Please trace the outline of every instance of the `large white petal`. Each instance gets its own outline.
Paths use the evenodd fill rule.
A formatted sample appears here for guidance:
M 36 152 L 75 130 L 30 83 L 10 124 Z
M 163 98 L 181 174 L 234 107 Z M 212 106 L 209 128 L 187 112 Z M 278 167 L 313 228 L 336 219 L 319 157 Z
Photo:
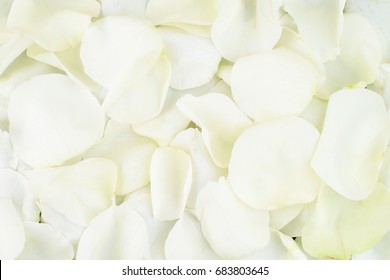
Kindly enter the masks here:
M 168 23 L 187 23 L 201 25 L 211 25 L 216 17 L 216 0 L 166 0 L 162 1 L 158 0 L 149 0 L 146 13 L 148 19 L 152 21 L 156 25 L 160 25 Z
M 141 18 L 126 16 L 114 16 L 112 17 L 106 17 L 95 22 L 88 28 L 82 41 L 81 48 L 81 59 L 86 72 L 92 79 L 110 89 L 120 88 L 125 85 L 130 81 L 134 82 L 143 75 L 155 64 L 161 53 L 163 47 L 163 43 L 154 26 L 149 22 Z
M 209 38 L 202 37 L 187 33 L 181 29 L 170 27 L 160 27 L 158 30 L 165 44 L 165 51 L 172 64 L 172 74 L 170 86 L 176 89 L 180 90 L 198 87 L 210 82 L 218 69 L 218 65 L 221 59 L 219 54 Z
M 220 259 L 213 251 L 207 241 L 204 237 L 202 233 L 199 221 L 191 214 L 187 212 L 184 212 L 183 216 L 177 221 L 168 236 L 165 245 L 165 254 L 167 259 L 180 260 L 178 259 L 191 260 L 197 260 Z
M 157 146 L 155 142 L 145 137 L 140 136 L 134 133 L 130 125 L 116 122 L 110 119 L 106 129 L 105 135 L 101 142 L 85 152 L 84 154 L 84 158 L 90 158 L 99 157 L 113 160 L 118 165 L 118 176 L 117 187 L 115 193 L 118 195 L 125 195 L 146 185 L 149 183 L 149 172 L 152 155 Z
M 302 238 L 303 249 L 312 256 L 318 258 L 349 259 L 352 254 L 356 254 L 364 252 L 376 243 L 387 233 L 390 223 L 390 194 L 383 185 L 378 184 L 375 189 L 369 197 L 359 202 L 346 199 L 325 185 L 319 196 L 315 211 L 310 220 L 303 229 Z
M 233 190 L 241 200 L 255 208 L 260 209 L 273 210 L 291 205 L 311 202 L 316 198 L 322 183 L 310 166 L 310 162 L 319 138 L 319 133 L 311 124 L 300 118 L 292 117 L 263 123 L 252 127 L 247 130 L 239 137 L 234 146 L 229 166 L 229 176 Z
M 92 220 L 90 224 L 84 232 L 80 240 L 77 255 L 77 259 L 96 260 L 96 259 L 109 260 L 115 260 L 122 259 L 126 260 L 133 259 L 141 259 L 147 249 L 148 240 L 147 229 L 145 222 L 141 216 L 131 209 L 127 203 L 119 206 L 113 206 L 102 213 Z
M 218 0 L 218 15 L 212 27 L 212 39 L 217 48 L 224 58 L 231 61 L 235 61 L 241 57 L 265 51 L 271 50 L 275 45 L 279 39 L 282 32 L 282 28 L 279 23 L 278 15 L 278 11 L 281 5 L 281 1 L 269 0 Z
M 25 236 L 23 224 L 17 211 L 11 199 L 7 198 L 0 198 L 0 260 L 11 259 L 15 259 L 20 253 L 23 249 L 25 241 Z
M 94 0 L 52 0 L 48 1 L 44 0 L 14 0 L 9 15 L 7 24 L 10 29 L 23 33 L 32 39 L 39 45 L 48 50 L 53 51 L 63 50 L 76 45 L 80 42 L 84 33 L 91 21 L 92 17 L 98 16 L 100 10 L 100 6 L 98 2 Z
M 48 74 L 35 77 L 21 84 L 12 94 L 9 106 L 10 135 L 15 150 L 23 161 L 34 167 L 43 167 L 62 164 L 66 160 L 78 155 L 97 142 L 103 134 L 105 122 L 105 116 L 99 104 L 92 94 L 79 86 L 66 76 L 55 74 Z
M 344 16 L 344 26 L 340 44 L 340 54 L 335 60 L 324 63 L 325 71 L 325 80 L 318 93 L 318 97 L 326 99 L 333 93 L 345 87 L 364 87 L 373 82 L 374 82 L 378 68 L 382 60 L 382 50 L 378 35 L 375 27 L 371 25 L 369 21 L 357 14 L 350 14 L 346 13 Z
M 297 53 L 286 48 L 277 48 L 277 49 L 259 54 L 242 58 L 235 63 L 231 75 L 231 83 L 233 98 L 237 105 L 249 116 L 257 121 L 262 121 L 289 115 L 297 115 L 301 113 L 310 102 L 313 95 L 319 86 L 320 76 L 315 66 L 309 61 Z
M 73 259 L 74 255 L 74 251 L 70 242 L 58 231 L 49 225 L 40 223 L 26 222 L 24 224 L 26 239 L 25 245 L 21 253 L 17 259 L 30 260 L 69 260 Z
M 200 191 L 197 202 L 196 212 L 201 224 L 202 231 L 204 236 L 218 256 L 224 259 L 239 259 L 251 255 L 268 244 L 270 238 L 269 225 L 269 216 L 267 211 L 253 209 L 239 200 L 232 192 L 228 182 L 222 177 L 218 182 L 210 182 Z
M 332 95 L 329 100 L 328 106 L 323 129 L 318 146 L 311 163 L 318 176 L 337 192 L 349 199 L 356 200 L 360 200 L 368 197 L 375 188 L 384 154 L 390 134 L 390 125 L 384 102 L 380 95 L 369 90 L 363 89 L 352 89 L 348 90 L 342 90 Z
M 236 140 L 241 133 L 250 126 L 252 125 L 252 121 L 240 110 L 232 100 L 223 94 L 219 93 L 210 93 L 199 97 L 195 97 L 191 95 L 186 95 L 177 101 L 177 106 L 182 112 L 202 129 L 202 136 L 205 144 L 217 166 L 224 168 L 228 167 L 231 151 Z
M 321 53 L 324 60 L 334 59 L 339 53 L 339 44 L 343 26 L 343 11 L 346 0 L 329 0 L 325 1 L 309 0 L 283 0 L 285 10 L 292 16 L 296 23 L 300 34 L 311 46 Z
M 182 214 L 184 210 L 192 183 L 192 169 L 190 156 L 186 153 L 176 148 L 164 147 L 155 150 L 151 162 L 150 173 L 151 193 L 153 212 L 154 217 L 159 220 L 171 220 L 179 218 Z
M 108 116 L 115 120 L 128 123 L 137 123 L 147 121 L 157 116 L 161 111 L 167 95 L 171 76 L 171 64 L 165 55 L 161 55 L 153 67 L 146 73 L 138 79 L 120 89 L 115 89 L 110 91 L 104 101 L 103 106 Z
M 70 221 L 80 225 L 86 226 L 97 215 L 112 205 L 112 201 L 114 194 L 117 176 L 117 169 L 114 163 L 108 159 L 88 159 L 80 162 L 74 165 L 45 169 L 36 169 L 25 173 L 30 180 L 32 190 L 41 202 L 46 204 L 63 215 Z
M 112 16 L 133 16 L 144 17 L 145 15 L 147 5 L 150 0 L 100 0 L 101 6 L 101 12 L 103 17 Z

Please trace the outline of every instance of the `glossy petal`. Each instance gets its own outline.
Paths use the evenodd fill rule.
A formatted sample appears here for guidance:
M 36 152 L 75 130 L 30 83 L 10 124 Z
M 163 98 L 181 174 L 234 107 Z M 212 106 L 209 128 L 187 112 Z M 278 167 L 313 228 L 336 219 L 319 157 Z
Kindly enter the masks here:
M 80 42 L 82 37 L 90 22 L 92 17 L 98 16 L 100 10 L 100 6 L 98 2 L 93 0 L 53 0 L 49 1 L 41 0 L 14 0 L 10 12 L 8 19 L 8 28 L 25 34 L 37 43 L 37 44 L 50 51 L 56 51 L 63 50 L 76 45 Z
M 233 190 L 241 200 L 255 208 L 260 209 L 272 210 L 291 205 L 312 202 L 317 196 L 322 183 L 310 166 L 310 162 L 318 141 L 319 133 L 311 124 L 300 118 L 292 118 L 284 118 L 270 122 L 259 124 L 248 129 L 239 137 L 234 146 L 229 166 L 229 176 Z
M 98 83 L 110 89 L 120 89 L 129 82 L 133 82 L 150 70 L 159 57 L 163 47 L 163 44 L 159 35 L 153 25 L 149 22 L 138 17 L 122 16 L 115 17 L 106 17 L 97 21 L 90 26 L 86 32 L 81 45 L 81 59 L 87 74 Z
M 88 159 L 74 165 L 45 169 L 37 169 L 32 171 L 26 172 L 26 176 L 30 179 L 31 187 L 33 191 L 42 203 L 45 203 L 63 215 L 70 221 L 80 225 L 86 226 L 97 215 L 112 205 L 112 201 L 115 189 L 117 174 L 117 169 L 115 165 L 112 161 L 104 159 Z
M 152 157 L 150 171 L 151 193 L 153 212 L 154 217 L 159 220 L 171 220 L 179 218 L 183 213 L 187 200 L 192 182 L 192 169 L 190 156 L 186 153 L 178 149 L 166 147 L 156 149 Z
M 177 105 L 180 110 L 190 119 L 200 127 L 202 128 L 202 136 L 205 144 L 216 165 L 223 168 L 227 167 L 229 162 L 231 151 L 238 136 L 247 128 L 252 125 L 252 121 L 244 114 L 240 110 L 231 99 L 224 95 L 219 93 L 210 93 L 199 97 L 195 97 L 191 95 L 187 95 L 178 100 Z
M 383 100 L 377 93 L 364 89 L 353 89 L 351 90 L 342 90 L 332 95 L 329 100 L 328 107 L 323 129 L 317 149 L 312 160 L 312 166 L 318 175 L 323 180 L 335 191 L 349 199 L 355 200 L 359 200 L 367 198 L 375 188 L 384 154 L 390 134 L 390 124 Z
M 66 76 L 54 74 L 35 77 L 21 84 L 12 95 L 9 105 L 10 134 L 15 150 L 23 161 L 34 167 L 43 167 L 62 164 L 66 160 L 79 154 L 97 142 L 103 133 L 105 119 L 104 114 L 98 102 L 90 93 L 76 84 Z
M 231 83 L 233 98 L 237 105 L 249 116 L 257 121 L 262 121 L 289 115 L 299 115 L 309 103 L 319 84 L 320 75 L 313 64 L 300 55 L 286 48 L 279 48 L 274 50 L 256 55 L 244 57 L 236 62 L 233 68 L 231 76 Z
M 202 231 L 204 236 L 218 256 L 224 259 L 239 259 L 254 253 L 268 244 L 270 238 L 269 225 L 269 216 L 267 211 L 253 209 L 239 200 L 232 192 L 228 182 L 222 177 L 218 182 L 210 182 L 200 191 L 197 202 L 196 212 L 201 224 Z
M 302 242 L 304 250 L 312 256 L 318 258 L 349 259 L 352 254 L 362 253 L 379 241 L 387 233 L 390 223 L 390 216 L 385 213 L 390 213 L 390 194 L 383 185 L 378 184 L 375 189 L 369 197 L 359 202 L 349 200 L 338 194 L 330 188 L 326 186 L 323 188 L 319 196 L 315 211 L 309 222 L 304 227 L 302 235 Z

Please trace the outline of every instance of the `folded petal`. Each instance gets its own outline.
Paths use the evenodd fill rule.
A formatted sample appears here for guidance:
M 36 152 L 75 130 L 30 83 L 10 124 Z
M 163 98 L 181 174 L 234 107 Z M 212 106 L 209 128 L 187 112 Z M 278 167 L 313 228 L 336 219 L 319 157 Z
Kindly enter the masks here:
M 342 90 L 332 95 L 329 100 L 328 107 L 321 136 L 316 150 L 311 163 L 313 168 L 320 178 L 335 191 L 346 198 L 353 200 L 359 200 L 367 198 L 375 188 L 384 154 L 390 134 L 390 125 L 387 112 L 383 100 L 379 94 L 365 89 L 350 89 L 348 90 Z
M 319 137 L 319 133 L 311 124 L 300 118 L 292 117 L 263 123 L 253 126 L 240 135 L 234 146 L 229 166 L 229 176 L 233 191 L 241 200 L 257 209 L 273 210 L 291 205 L 311 202 L 316 198 L 322 183 L 310 166 L 310 162 L 316 147 Z
M 388 231 L 390 223 L 390 194 L 383 185 L 378 184 L 370 196 L 359 202 L 346 199 L 327 186 L 322 189 L 313 215 L 303 229 L 302 238 L 303 249 L 312 256 L 317 258 L 348 259 L 354 254 L 362 253 L 382 239 Z
M 310 102 L 313 95 L 316 91 L 320 80 L 320 75 L 314 65 L 309 61 L 297 53 L 286 48 L 277 48 L 277 49 L 259 54 L 242 58 L 235 63 L 231 75 L 231 83 L 233 98 L 237 105 L 250 117 L 258 121 L 262 121 L 289 115 L 297 115 L 301 113 Z
M 26 35 L 39 45 L 44 48 L 50 51 L 60 51 L 76 45 L 80 42 L 84 33 L 91 21 L 91 17 L 96 17 L 100 12 L 100 6 L 98 2 L 94 0 L 53 0 L 49 1 L 41 0 L 14 0 L 10 12 L 7 23 L 9 28 L 22 33 Z
M 219 93 L 211 93 L 197 97 L 190 95 L 186 95 L 177 101 L 177 105 L 180 110 L 184 114 L 201 128 L 203 140 L 208 150 L 216 165 L 223 168 L 227 167 L 229 162 L 231 151 L 236 140 L 243 131 L 252 125 L 252 121 L 241 111 L 232 100 L 223 94 Z
M 63 75 L 50 74 L 35 77 L 19 85 L 12 95 L 9 105 L 10 136 L 16 152 L 19 154 L 20 158 L 28 164 L 35 167 L 44 167 L 61 164 L 66 160 L 78 155 L 97 142 L 103 134 L 105 119 L 103 111 L 94 96 L 86 90 L 80 87 L 69 78 Z
M 209 182 L 200 192 L 198 197 L 196 209 L 197 216 L 200 221 L 203 234 L 216 254 L 223 259 L 239 259 L 250 255 L 267 245 L 270 239 L 269 222 L 269 216 L 267 211 L 254 209 L 243 203 L 233 194 L 227 181 L 223 177 L 217 182 Z
M 155 150 L 151 162 L 150 173 L 151 193 L 153 212 L 154 217 L 159 220 L 173 220 L 179 218 L 183 213 L 192 183 L 192 169 L 190 156 L 186 153 L 178 149 L 167 147 L 163 147 Z

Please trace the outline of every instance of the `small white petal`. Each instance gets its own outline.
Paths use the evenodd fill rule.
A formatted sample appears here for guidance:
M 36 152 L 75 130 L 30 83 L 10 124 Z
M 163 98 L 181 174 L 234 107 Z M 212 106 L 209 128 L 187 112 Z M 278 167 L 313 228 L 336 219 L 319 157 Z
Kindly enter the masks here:
M 232 100 L 223 94 L 219 93 L 210 93 L 199 97 L 195 97 L 191 95 L 186 95 L 178 100 L 177 105 L 182 112 L 202 129 L 202 137 L 207 148 L 216 165 L 222 168 L 226 168 L 228 165 L 232 148 L 238 136 L 246 129 L 252 125 L 252 121 L 243 113 L 240 110 Z
M 153 155 L 151 162 L 150 172 L 151 192 L 153 212 L 154 217 L 159 220 L 171 220 L 179 218 L 183 213 L 187 200 L 192 182 L 192 169 L 190 156 L 186 153 L 178 149 L 166 147 L 156 149 Z
M 26 239 L 25 245 L 23 250 L 17 259 L 26 260 L 71 260 L 74 256 L 74 252 L 71 243 L 58 231 L 49 225 L 40 223 L 28 222 L 24 224 Z
M 38 76 L 21 84 L 12 94 L 9 106 L 10 135 L 15 150 L 23 161 L 34 167 L 43 167 L 62 164 L 66 160 L 79 154 L 97 142 L 103 133 L 105 121 L 104 113 L 97 101 L 91 93 L 75 84 L 71 79 L 63 75 L 51 74 Z
M 233 68 L 231 76 L 231 83 L 233 98 L 237 105 L 249 116 L 257 121 L 262 121 L 289 115 L 297 115 L 301 113 L 309 103 L 319 84 L 320 76 L 315 66 L 309 61 L 297 53 L 286 48 L 279 48 L 274 50 L 255 55 L 242 58 L 236 62 Z
M 121 259 L 125 260 L 136 259 L 142 259 L 147 247 L 148 241 L 147 228 L 143 218 L 128 206 L 128 204 L 124 204 L 119 206 L 113 206 L 102 213 L 92 220 L 90 224 L 84 232 L 80 240 L 77 255 L 77 259 L 95 260 L 99 259 L 104 260 L 116 260 Z
M 311 124 L 300 118 L 292 117 L 259 124 L 248 129 L 239 137 L 234 146 L 229 166 L 229 176 L 233 190 L 241 200 L 255 208 L 260 209 L 272 210 L 291 205 L 312 202 L 317 196 L 322 183 L 310 166 L 310 161 L 315 150 L 319 137 L 319 133 Z
M 351 200 L 360 200 L 368 197 L 375 188 L 384 154 L 390 134 L 390 125 L 384 102 L 380 95 L 369 90 L 363 89 L 354 89 L 350 90 L 342 90 L 332 95 L 329 100 L 328 107 L 322 132 L 319 143 L 311 163 L 313 168 L 320 178 L 326 182 L 331 188 L 340 194 Z
M 269 216 L 267 211 L 253 209 L 239 200 L 232 192 L 228 182 L 222 178 L 217 182 L 210 182 L 200 191 L 197 202 L 196 212 L 201 224 L 202 231 L 204 236 L 218 256 L 224 259 L 239 259 L 254 253 L 268 244 L 270 238 L 269 225 Z

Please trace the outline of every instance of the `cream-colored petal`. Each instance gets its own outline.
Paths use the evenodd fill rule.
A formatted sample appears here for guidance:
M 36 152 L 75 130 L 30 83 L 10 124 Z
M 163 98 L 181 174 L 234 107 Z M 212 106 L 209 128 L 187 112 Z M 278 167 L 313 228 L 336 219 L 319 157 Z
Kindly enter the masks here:
M 232 100 L 223 94 L 219 93 L 210 93 L 199 97 L 195 97 L 191 95 L 186 95 L 177 101 L 177 106 L 182 112 L 184 114 L 202 129 L 202 137 L 207 148 L 216 165 L 222 168 L 227 168 L 230 158 L 231 151 L 236 140 L 241 133 L 250 126 L 252 125 L 252 121 L 241 111 Z
M 390 260 L 390 232 L 386 232 L 388 233 L 377 243 L 372 247 L 366 251 L 362 253 L 353 255 L 352 258 L 354 260 Z
M 21 84 L 12 94 L 9 106 L 10 135 L 15 150 L 23 161 L 34 167 L 44 167 L 61 164 L 66 160 L 78 155 L 97 142 L 103 134 L 105 119 L 104 113 L 97 101 L 91 93 L 79 86 L 66 76 L 55 74 L 48 74 L 35 77 Z
M 286 48 L 277 48 L 277 49 L 259 54 L 242 58 L 235 63 L 231 75 L 231 83 L 233 98 L 237 105 L 249 116 L 257 121 L 263 121 L 289 115 L 297 115 L 301 113 L 310 102 L 313 95 L 316 91 L 320 80 L 320 75 L 314 65 L 309 61 L 297 53 Z
M 97 159 L 88 159 L 80 162 L 75 165 L 44 169 L 36 169 L 25 173 L 30 181 L 32 190 L 41 202 L 46 204 L 63 215 L 70 221 L 83 226 L 88 225 L 91 219 L 112 205 L 117 176 L 117 168 L 111 160 L 95 158 Z
M 251 255 L 268 244 L 270 238 L 269 225 L 269 216 L 267 211 L 254 209 L 243 203 L 233 194 L 227 181 L 223 177 L 217 182 L 209 182 L 201 191 L 198 197 L 196 209 L 197 216 L 200 221 L 203 234 L 206 239 L 217 255 L 224 259 L 239 259 Z
M 168 91 L 171 74 L 171 64 L 165 55 L 161 55 L 155 64 L 147 73 L 123 88 L 110 91 L 104 101 L 103 106 L 108 116 L 115 120 L 128 123 L 135 123 L 144 122 L 154 118 L 160 113 L 164 104 Z
M 103 17 L 112 16 L 133 16 L 144 17 L 145 15 L 147 5 L 150 0 L 100 0 L 101 6 L 101 12 Z
M 166 26 L 175 27 L 185 31 L 186 32 L 195 35 L 203 37 L 210 38 L 211 36 L 211 26 L 209 25 L 200 25 L 185 23 L 167 23 L 163 25 Z
M 95 22 L 90 26 L 86 32 L 81 45 L 81 58 L 85 71 L 92 79 L 110 89 L 117 89 L 135 81 L 149 71 L 156 62 L 160 55 L 163 47 L 163 43 L 157 31 L 151 23 L 141 18 L 128 16 L 114 16 L 112 17 L 106 17 Z
M 327 108 L 328 101 L 322 100 L 314 96 L 308 105 L 305 109 L 300 115 L 300 117 L 311 123 L 312 125 L 316 127 L 317 130 L 321 132 L 322 130 Z
M 23 249 L 25 241 L 25 236 L 23 224 L 21 220 L 17 210 L 14 205 L 11 199 L 7 198 L 0 198 L 0 260 L 14 259 L 18 256 Z
M 388 231 L 390 223 L 390 194 L 383 185 L 378 184 L 370 196 L 360 202 L 349 200 L 338 194 L 330 188 L 326 186 L 323 188 L 319 196 L 315 211 L 310 220 L 303 229 L 302 236 L 302 242 L 304 250 L 312 256 L 318 258 L 348 259 L 354 254 L 362 253 L 371 247 L 383 238 Z
M 199 221 L 191 214 L 188 212 L 184 212 L 183 216 L 177 221 L 168 236 L 165 245 L 165 255 L 167 259 L 176 260 L 202 260 L 219 259 L 219 257 L 215 254 L 206 240 L 203 235 L 201 229 Z
M 298 216 L 302 210 L 303 210 L 304 206 L 303 204 L 298 204 L 294 205 L 288 206 L 278 209 L 269 212 L 270 216 L 270 227 L 275 228 L 273 229 L 279 230 L 281 229 Z
M 230 62 L 225 60 L 221 60 L 218 70 L 217 75 L 219 77 L 228 85 L 230 86 L 231 84 L 231 75 L 233 67 L 234 64 Z
M 311 124 L 300 118 L 293 117 L 262 123 L 254 126 L 245 131 L 237 140 L 234 146 L 229 166 L 229 176 L 233 191 L 241 200 L 257 209 L 274 210 L 291 205 L 311 202 L 316 198 L 322 183 L 310 166 L 310 162 L 316 147 L 319 137 L 319 133 Z
M 172 74 L 170 86 L 173 88 L 180 90 L 198 87 L 210 82 L 217 71 L 221 58 L 210 39 L 187 33 L 184 31 L 177 28 L 167 27 L 160 27 L 158 30 L 165 44 L 165 51 L 172 64 Z
M 322 55 L 324 61 L 335 58 L 339 53 L 339 44 L 343 26 L 343 11 L 346 0 L 329 0 L 325 1 L 309 0 L 284 0 L 284 8 L 294 19 L 297 25 L 299 33 L 308 43 Z
M 58 231 L 49 225 L 40 223 L 26 222 L 24 225 L 26 240 L 23 250 L 17 259 L 24 260 L 71 260 L 74 256 L 74 252 L 71 243 Z
M 96 260 L 120 260 L 141 259 L 147 249 L 148 240 L 147 229 L 145 222 L 142 217 L 129 207 L 127 203 L 119 206 L 113 206 L 102 213 L 92 220 L 90 224 L 84 232 L 80 240 L 77 255 L 77 259 Z
M 0 44 L 0 58 L 1 56 L 0 65 L 0 75 L 4 72 L 15 59 L 31 45 L 31 40 L 25 36 L 18 34 L 12 34 L 9 39 L 2 44 Z
M 5 168 L 16 169 L 18 163 L 18 159 L 14 151 L 10 138 L 9 133 L 5 131 L 0 131 L 0 168 Z
M 168 23 L 187 23 L 201 25 L 211 25 L 216 17 L 216 0 L 167 0 L 163 1 L 157 0 L 149 0 L 146 13 L 148 19 L 152 21 L 156 25 L 160 25 Z
M 190 155 L 176 148 L 163 147 L 155 150 L 151 162 L 150 172 L 151 194 L 153 213 L 154 218 L 162 221 L 167 220 L 173 220 L 179 218 L 183 213 L 192 183 L 192 168 Z
M 104 137 L 100 143 L 94 146 L 85 152 L 83 158 L 93 158 L 95 157 L 106 158 L 114 161 L 118 167 L 118 179 L 115 193 L 118 195 L 125 195 L 142 187 L 148 184 L 150 179 L 149 178 L 150 162 L 154 151 L 157 147 L 157 144 L 153 141 L 145 137 L 140 136 L 134 133 L 130 125 L 116 122 L 111 119 L 108 123 Z
M 96 17 L 100 12 L 100 6 L 98 2 L 94 0 L 53 0 L 49 1 L 43 0 L 14 0 L 9 15 L 7 24 L 10 29 L 23 33 L 32 39 L 36 43 L 42 47 L 50 51 L 60 51 L 76 45 L 80 42 L 83 35 L 90 23 L 92 17 Z
M 213 25 L 211 36 L 216 47 L 224 58 L 230 61 L 235 61 L 241 57 L 266 51 L 271 50 L 275 45 L 279 39 L 282 32 L 282 28 L 279 23 L 278 15 L 278 11 L 281 5 L 281 1 L 269 0 L 218 0 L 218 15 Z
M 382 60 L 382 51 L 381 46 L 376 29 L 363 17 L 357 14 L 347 13 L 344 16 L 344 26 L 340 44 L 340 54 L 335 60 L 324 63 L 325 71 L 325 80 L 318 93 L 318 97 L 324 99 L 328 99 L 331 94 L 346 87 L 364 87 L 373 82 L 374 82 L 378 68 Z
M 313 213 L 314 212 L 317 200 L 316 200 L 312 202 L 304 205 L 304 207 L 297 217 L 296 217 L 289 223 L 280 230 L 283 233 L 291 237 L 298 237 L 302 235 L 302 230 L 303 228 L 309 220 Z
M 6 32 L 7 30 L 6 24 L 9 12 L 12 5 L 13 0 L 1 0 L 0 3 L 0 33 Z
M 319 142 L 318 146 L 311 162 L 313 168 L 320 178 L 326 182 L 332 189 L 349 199 L 354 200 L 359 200 L 367 198 L 375 188 L 387 143 L 390 135 L 390 125 L 385 105 L 381 96 L 374 92 L 364 89 L 350 89 L 348 90 L 342 90 L 332 95 L 329 100 L 328 107 L 321 136 Z

